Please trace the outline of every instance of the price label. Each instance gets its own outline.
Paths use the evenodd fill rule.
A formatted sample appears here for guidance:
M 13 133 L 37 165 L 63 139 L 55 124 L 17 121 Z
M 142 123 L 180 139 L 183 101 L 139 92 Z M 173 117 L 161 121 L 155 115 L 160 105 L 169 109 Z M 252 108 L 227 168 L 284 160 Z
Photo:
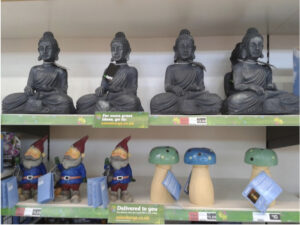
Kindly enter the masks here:
M 24 212 L 24 216 L 39 217 L 41 216 L 41 210 L 43 209 L 39 208 L 25 208 Z
M 265 213 L 253 212 L 253 222 L 281 222 L 281 220 L 280 213 Z
M 189 124 L 191 125 L 206 126 L 207 124 L 207 117 L 189 117 Z
M 216 212 L 200 212 L 199 211 L 198 216 L 199 221 L 216 221 Z

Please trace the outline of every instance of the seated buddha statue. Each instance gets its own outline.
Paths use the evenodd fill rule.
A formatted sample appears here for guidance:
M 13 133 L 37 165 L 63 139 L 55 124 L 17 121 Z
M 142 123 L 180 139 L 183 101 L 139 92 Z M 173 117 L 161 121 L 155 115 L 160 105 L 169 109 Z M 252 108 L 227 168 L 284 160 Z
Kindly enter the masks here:
M 222 106 L 222 99 L 217 95 L 205 91 L 204 78 L 204 73 L 205 67 L 200 63 L 193 61 L 195 57 L 195 47 L 193 38 L 188 30 L 184 29 L 180 33 L 175 43 L 174 50 L 175 54 L 174 61 L 175 63 L 169 66 L 166 71 L 165 80 L 165 89 L 166 93 L 161 93 L 155 96 L 151 99 L 150 106 L 152 114 L 173 114 L 171 115 L 180 114 L 188 115 L 205 114 L 218 114 Z
M 103 74 L 101 84 L 95 91 L 95 93 L 85 95 L 79 98 L 77 102 L 77 114 L 93 114 L 97 111 L 134 111 L 143 111 L 143 109 L 139 99 L 137 96 L 138 78 L 138 73 L 136 68 L 132 67 L 127 64 L 131 50 L 129 42 L 123 32 L 118 32 L 115 36 L 111 43 L 111 48 L 112 58 L 110 64 Z
M 58 55 L 60 51 L 58 44 L 56 40 L 51 32 L 45 32 L 39 41 L 38 46 L 39 55 L 38 60 L 43 60 L 43 64 L 32 67 L 30 71 L 28 81 L 23 93 L 17 93 L 11 94 L 5 97 L 2 102 L 2 109 L 3 113 L 16 113 L 39 114 L 67 114 L 75 112 L 73 101 L 67 94 L 68 85 L 67 76 L 67 70 L 64 68 L 55 64 L 55 61 L 58 60 Z
M 278 90 L 276 86 L 272 81 L 272 70 L 270 65 L 257 60 L 263 56 L 262 52 L 263 50 L 263 36 L 254 28 L 249 28 L 241 43 L 238 43 L 232 53 L 231 59 L 232 65 L 232 72 L 225 75 L 224 83 L 225 91 L 227 98 L 224 103 L 224 113 L 233 114 L 299 114 L 299 98 L 293 94 L 283 91 Z

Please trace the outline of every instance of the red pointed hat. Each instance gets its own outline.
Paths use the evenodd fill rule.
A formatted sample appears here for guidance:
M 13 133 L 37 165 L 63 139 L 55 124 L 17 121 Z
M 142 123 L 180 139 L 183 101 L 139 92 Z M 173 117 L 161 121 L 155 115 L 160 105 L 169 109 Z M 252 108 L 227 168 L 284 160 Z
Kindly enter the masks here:
M 128 153 L 128 148 L 127 144 L 128 142 L 131 138 L 131 136 L 127 136 L 129 137 L 124 138 L 120 143 L 116 145 L 115 149 L 119 147 L 123 149 Z
M 34 146 L 36 148 L 42 153 L 44 152 L 44 143 L 46 139 L 47 141 L 48 135 L 47 135 L 45 136 L 32 144 L 32 146 Z
M 73 144 L 73 147 L 79 150 L 81 154 L 83 154 L 85 150 L 85 144 L 88 138 L 88 136 L 85 136 L 83 137 L 79 140 Z

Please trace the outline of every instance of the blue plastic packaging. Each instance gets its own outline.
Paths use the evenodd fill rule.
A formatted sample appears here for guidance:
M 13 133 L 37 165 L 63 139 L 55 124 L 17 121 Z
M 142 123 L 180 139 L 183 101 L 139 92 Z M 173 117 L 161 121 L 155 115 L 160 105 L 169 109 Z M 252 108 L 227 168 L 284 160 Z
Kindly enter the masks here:
M 52 173 L 48 173 L 38 178 L 38 195 L 37 202 L 40 203 L 46 203 L 54 199 L 54 174 Z
M 179 182 L 177 180 L 174 175 L 171 171 L 168 171 L 168 172 L 165 179 L 164 179 L 163 183 L 162 183 L 175 200 L 179 200 L 181 190 L 181 186 Z
M 101 177 L 91 178 L 87 179 L 87 188 L 88 204 L 89 206 L 93 206 L 95 208 L 102 206 L 103 208 L 107 208 L 107 206 L 109 203 L 108 191 L 107 184 L 107 178 L 108 177 L 105 176 Z
M 17 204 L 19 200 L 18 193 L 17 179 L 14 175 L 13 177 L 11 177 L 1 181 L 1 208 L 12 208 Z
M 265 172 L 262 172 L 252 180 L 243 192 L 242 195 L 249 201 L 260 211 L 264 213 L 265 213 L 271 203 L 272 202 L 279 196 L 282 191 L 281 187 L 270 178 Z

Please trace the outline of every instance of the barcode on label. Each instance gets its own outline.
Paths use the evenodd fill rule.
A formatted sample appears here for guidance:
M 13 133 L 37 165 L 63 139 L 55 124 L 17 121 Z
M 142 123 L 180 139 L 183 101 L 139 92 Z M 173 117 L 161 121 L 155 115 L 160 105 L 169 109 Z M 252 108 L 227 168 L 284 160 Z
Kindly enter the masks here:
M 216 213 L 214 212 L 199 212 L 198 215 L 199 221 L 216 221 Z
M 207 117 L 189 117 L 189 124 L 192 125 L 207 125 Z
M 253 212 L 253 221 L 256 222 L 281 222 L 280 213 L 265 213 Z
M 25 208 L 24 215 L 25 216 L 40 217 L 41 215 L 41 208 Z

